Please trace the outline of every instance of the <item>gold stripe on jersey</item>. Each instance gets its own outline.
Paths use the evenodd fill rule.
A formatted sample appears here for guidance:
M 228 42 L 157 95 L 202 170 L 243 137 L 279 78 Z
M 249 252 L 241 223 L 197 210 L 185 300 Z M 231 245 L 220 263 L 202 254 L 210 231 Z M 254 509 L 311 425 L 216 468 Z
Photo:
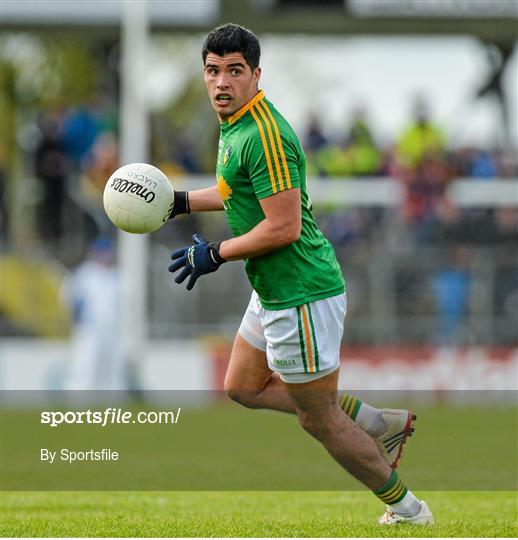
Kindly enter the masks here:
M 265 101 L 261 99 L 262 100 L 258 101 L 257 107 L 262 106 L 266 111 L 273 125 L 276 137 L 278 148 L 281 158 L 283 166 L 284 173 L 284 177 L 286 181 L 288 189 L 292 189 L 291 180 L 286 158 L 283 148 L 281 139 L 280 134 L 277 123 L 272 114 L 268 106 Z
M 266 159 L 273 193 L 277 193 L 277 189 L 274 172 L 273 170 L 265 135 L 264 130 L 261 123 L 259 119 L 254 111 L 253 106 L 249 109 L 252 116 L 257 124 L 265 154 Z
M 264 98 L 264 91 L 260 90 L 255 96 L 242 107 L 232 115 L 228 119 L 229 124 L 232 124 L 240 118 L 260 100 Z
M 284 186 L 279 160 L 278 153 L 272 131 L 270 122 L 260 106 L 261 101 L 259 101 L 253 109 L 259 113 L 263 120 L 267 130 L 268 136 L 268 140 L 270 144 L 270 148 L 273 155 L 277 177 L 278 182 L 280 191 L 284 191 Z

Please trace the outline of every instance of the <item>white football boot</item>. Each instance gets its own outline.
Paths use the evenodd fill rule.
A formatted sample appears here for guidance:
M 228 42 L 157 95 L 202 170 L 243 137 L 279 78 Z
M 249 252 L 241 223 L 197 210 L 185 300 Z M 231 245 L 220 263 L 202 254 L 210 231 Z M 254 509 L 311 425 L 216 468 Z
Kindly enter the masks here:
M 396 469 L 403 452 L 403 446 L 408 438 L 414 431 L 414 422 L 417 417 L 411 411 L 394 409 L 382 409 L 382 418 L 385 423 L 387 428 L 384 434 L 373 439 L 375 441 L 381 453 L 390 467 Z
M 421 510 L 416 516 L 410 517 L 404 517 L 391 511 L 387 508 L 386 512 L 379 518 L 378 523 L 381 525 L 395 525 L 399 523 L 407 523 L 415 525 L 425 526 L 434 525 L 434 519 L 432 514 L 425 501 L 421 500 Z

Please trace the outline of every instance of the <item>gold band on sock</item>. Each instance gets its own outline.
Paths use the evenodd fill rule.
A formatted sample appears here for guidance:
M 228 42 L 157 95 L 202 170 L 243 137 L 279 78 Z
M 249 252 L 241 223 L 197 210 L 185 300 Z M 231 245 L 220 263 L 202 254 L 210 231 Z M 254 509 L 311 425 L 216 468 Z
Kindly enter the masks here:
M 361 405 L 362 401 L 355 397 L 344 393 L 340 399 L 339 404 L 342 409 L 351 419 L 355 420 Z
M 397 503 L 403 499 L 407 493 L 408 489 L 403 482 L 396 471 L 392 471 L 391 475 L 385 484 L 372 492 L 385 503 L 390 505 Z

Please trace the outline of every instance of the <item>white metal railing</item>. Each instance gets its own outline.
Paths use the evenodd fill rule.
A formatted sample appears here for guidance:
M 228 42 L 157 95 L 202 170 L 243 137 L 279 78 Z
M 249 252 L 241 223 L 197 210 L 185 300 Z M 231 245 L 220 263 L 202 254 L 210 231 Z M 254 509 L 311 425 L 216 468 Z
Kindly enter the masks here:
M 308 188 L 312 201 L 317 204 L 341 204 L 345 206 L 366 207 L 396 207 L 404 201 L 404 184 L 390 177 L 362 177 L 361 179 L 348 177 L 334 177 L 325 179 L 310 177 L 308 181 Z M 451 201 L 460 207 L 470 208 L 483 207 L 518 207 L 518 178 L 482 180 L 469 178 L 458 178 L 449 185 L 446 192 Z M 194 176 L 173 178 L 174 189 L 187 190 L 199 189 L 212 185 L 215 181 L 214 176 L 208 175 L 198 175 Z

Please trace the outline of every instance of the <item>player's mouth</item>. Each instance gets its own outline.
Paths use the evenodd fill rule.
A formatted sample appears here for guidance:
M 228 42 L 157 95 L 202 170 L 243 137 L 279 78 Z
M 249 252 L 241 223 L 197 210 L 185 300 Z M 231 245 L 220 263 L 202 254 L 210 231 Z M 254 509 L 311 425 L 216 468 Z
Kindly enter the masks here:
M 229 104 L 232 100 L 232 97 L 227 93 L 220 93 L 215 96 L 215 100 L 217 104 L 221 106 L 225 106 Z

